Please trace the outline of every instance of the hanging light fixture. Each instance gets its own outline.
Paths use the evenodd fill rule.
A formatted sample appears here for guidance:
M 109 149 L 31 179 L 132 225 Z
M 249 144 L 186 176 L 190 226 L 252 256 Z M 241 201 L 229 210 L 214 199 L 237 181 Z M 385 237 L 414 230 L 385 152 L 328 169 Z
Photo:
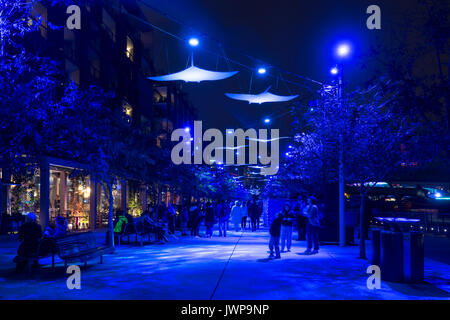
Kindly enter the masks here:
M 268 102 L 283 102 L 290 101 L 298 97 L 299 95 L 282 96 L 280 95 L 273 94 L 269 92 L 270 88 L 270 87 L 263 92 L 259 94 L 245 94 L 229 93 L 225 93 L 226 96 L 232 99 L 237 100 L 244 101 L 248 101 L 249 104 L 255 103 L 256 104 L 260 104 Z
M 192 66 L 182 71 L 174 73 L 161 76 L 148 77 L 148 79 L 156 81 L 179 81 L 192 82 L 211 81 L 215 81 L 225 79 L 234 76 L 239 71 L 225 72 L 219 72 L 202 69 L 195 66 Z

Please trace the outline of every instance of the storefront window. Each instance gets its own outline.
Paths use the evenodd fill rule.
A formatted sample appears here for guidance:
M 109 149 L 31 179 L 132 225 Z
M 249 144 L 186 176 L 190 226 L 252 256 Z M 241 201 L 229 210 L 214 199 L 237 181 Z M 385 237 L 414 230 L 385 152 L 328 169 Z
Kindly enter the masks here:
M 73 176 L 70 169 L 54 166 L 50 166 L 50 183 L 49 206 L 49 213 L 50 223 L 54 223 L 56 216 L 62 216 L 67 219 L 69 230 L 81 230 L 89 228 L 90 200 L 90 195 L 91 191 L 90 184 L 90 180 L 89 176 Z
M 9 190 L 9 194 L 7 198 L 7 213 L 10 215 L 24 215 L 30 212 L 34 212 L 39 218 L 40 206 L 39 169 L 35 169 L 34 174 L 27 176 L 16 176 L 12 178 L 13 185 L 10 186 Z

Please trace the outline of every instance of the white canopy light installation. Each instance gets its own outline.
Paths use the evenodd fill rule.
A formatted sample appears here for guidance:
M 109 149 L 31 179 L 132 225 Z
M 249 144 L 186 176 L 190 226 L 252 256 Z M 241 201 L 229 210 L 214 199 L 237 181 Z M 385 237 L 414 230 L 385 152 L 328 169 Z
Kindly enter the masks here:
M 228 78 L 238 73 L 238 71 L 226 72 L 221 72 L 211 71 L 199 68 L 195 66 L 192 66 L 180 72 L 178 72 L 161 76 L 148 77 L 148 79 L 156 81 L 177 81 L 179 80 L 187 82 L 191 82 L 212 81 L 220 80 Z
M 270 93 L 269 91 L 270 87 L 263 92 L 259 94 L 245 94 L 229 93 L 225 93 L 226 96 L 232 99 L 244 101 L 248 101 L 250 105 L 251 104 L 253 103 L 260 104 L 268 102 L 283 102 L 292 100 L 298 97 L 299 95 L 282 96 Z

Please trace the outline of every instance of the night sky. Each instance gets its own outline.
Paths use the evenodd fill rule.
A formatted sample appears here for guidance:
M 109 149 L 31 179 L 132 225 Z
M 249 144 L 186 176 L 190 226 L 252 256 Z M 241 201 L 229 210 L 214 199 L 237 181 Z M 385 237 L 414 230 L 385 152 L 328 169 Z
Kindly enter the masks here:
M 321 82 L 330 80 L 329 69 L 335 62 L 333 50 L 337 43 L 343 40 L 349 41 L 353 47 L 353 56 L 345 63 L 345 78 L 349 85 L 357 86 L 362 84 L 366 77 L 373 74 L 373 70 L 365 68 L 361 64 L 370 47 L 378 42 L 387 42 L 397 19 L 403 15 L 406 8 L 414 5 L 415 1 L 339 1 L 327 0 L 303 1 L 171 0 L 143 0 L 149 5 L 177 20 L 173 23 L 166 18 L 153 18 L 153 22 L 186 39 L 193 35 L 201 37 L 201 44 L 195 53 L 195 62 L 199 67 L 228 71 L 226 62 L 206 51 L 221 53 L 216 41 L 222 44 L 227 55 L 247 65 L 257 67 L 265 62 L 268 66 L 276 66 Z M 228 99 L 224 96 L 224 92 L 241 92 L 248 93 L 251 75 L 249 71 L 232 65 L 232 69 L 241 70 L 240 74 L 228 80 L 217 82 L 184 85 L 182 89 L 189 93 L 189 98 L 198 109 L 199 119 L 204 120 L 204 127 L 231 128 L 265 127 L 262 120 L 265 116 L 273 115 L 272 128 L 280 128 L 283 134 L 289 134 L 289 125 L 291 120 L 289 116 L 276 117 L 289 109 L 289 103 L 254 105 Z M 252 93 L 259 93 L 271 85 L 274 93 L 285 94 L 300 94 L 306 111 L 311 90 L 318 90 L 318 86 L 303 80 L 291 78 L 310 89 L 284 83 L 277 76 L 277 72 L 271 68 L 269 72 L 272 77 L 262 77 L 255 75 L 252 82 Z M 170 65 L 171 72 L 185 68 L 190 49 L 182 41 L 169 39 L 167 43 L 173 43 L 168 54 L 159 53 Z M 373 3 L 380 6 L 382 19 L 381 26 L 383 30 L 368 30 L 366 26 L 366 8 Z M 241 52 L 261 60 L 261 63 L 247 58 Z

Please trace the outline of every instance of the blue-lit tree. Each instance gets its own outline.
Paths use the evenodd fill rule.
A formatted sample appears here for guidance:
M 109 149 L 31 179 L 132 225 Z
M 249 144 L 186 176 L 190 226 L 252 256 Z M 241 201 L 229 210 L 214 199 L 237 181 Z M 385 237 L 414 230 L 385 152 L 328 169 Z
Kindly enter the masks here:
M 295 122 L 295 141 L 286 162 L 286 172 L 283 179 L 303 183 L 306 187 L 316 191 L 328 183 L 337 181 L 338 175 L 338 160 L 340 136 L 343 140 L 344 150 L 345 175 L 346 181 L 357 183 L 360 187 L 361 202 L 360 207 L 360 240 L 361 247 L 360 254 L 361 258 L 365 258 L 364 233 L 365 215 L 366 198 L 369 191 L 376 183 L 382 181 L 397 169 L 407 155 L 401 152 L 401 144 L 406 144 L 412 140 L 417 129 L 417 125 L 406 117 L 396 112 L 398 101 L 397 92 L 398 88 L 397 84 L 386 81 L 381 81 L 367 89 L 354 91 L 348 94 L 342 99 L 338 99 L 333 91 L 322 92 L 322 102 L 312 110 L 304 114 L 306 121 L 299 119 Z

